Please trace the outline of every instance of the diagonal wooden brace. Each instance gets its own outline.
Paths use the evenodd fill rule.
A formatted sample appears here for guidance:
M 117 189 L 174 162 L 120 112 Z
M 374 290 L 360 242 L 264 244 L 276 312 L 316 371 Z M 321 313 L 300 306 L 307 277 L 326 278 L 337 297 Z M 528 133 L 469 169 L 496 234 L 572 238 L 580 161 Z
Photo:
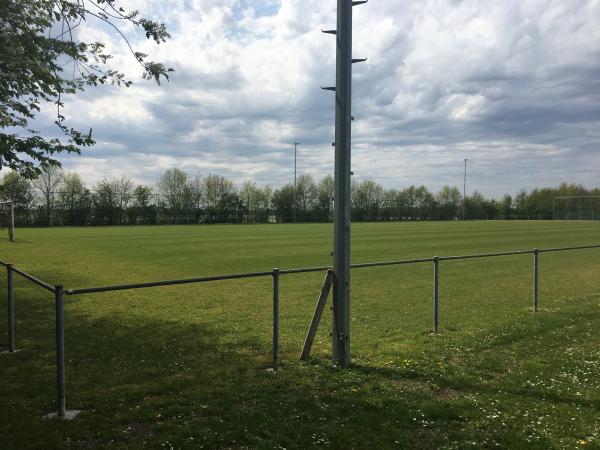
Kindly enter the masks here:
M 309 357 L 311 349 L 327 300 L 330 291 L 332 286 L 334 273 L 332 269 L 329 269 L 325 278 L 317 304 L 315 309 L 310 327 L 307 334 L 301 355 L 299 360 L 305 360 Z

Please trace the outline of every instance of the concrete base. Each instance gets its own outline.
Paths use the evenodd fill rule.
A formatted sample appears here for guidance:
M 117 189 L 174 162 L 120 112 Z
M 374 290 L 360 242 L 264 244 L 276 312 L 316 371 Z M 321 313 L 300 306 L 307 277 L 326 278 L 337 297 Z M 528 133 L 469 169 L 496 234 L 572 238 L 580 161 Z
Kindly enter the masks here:
M 16 349 L 12 352 L 8 350 L 7 350 L 0 352 L 0 354 L 13 354 L 17 353 L 21 351 L 21 349 Z
M 75 418 L 81 411 L 79 410 L 67 410 L 64 417 L 59 417 L 57 413 L 58 412 L 55 412 L 49 413 L 43 416 L 46 419 L 52 419 L 56 418 L 64 420 L 71 420 Z

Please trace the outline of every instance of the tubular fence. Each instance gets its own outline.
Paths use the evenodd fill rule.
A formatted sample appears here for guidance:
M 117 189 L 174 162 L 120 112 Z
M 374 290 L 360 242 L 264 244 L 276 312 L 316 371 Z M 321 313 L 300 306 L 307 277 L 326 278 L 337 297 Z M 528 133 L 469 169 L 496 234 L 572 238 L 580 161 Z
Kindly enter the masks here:
M 8 333 L 8 347 L 4 354 L 12 354 L 17 352 L 15 341 L 14 282 L 14 274 L 19 275 L 34 284 L 54 294 L 55 304 L 56 350 L 57 385 L 57 410 L 47 416 L 69 419 L 75 416 L 79 411 L 68 411 L 66 407 L 65 384 L 64 297 L 69 296 L 157 287 L 200 283 L 249 278 L 272 277 L 273 287 L 273 325 L 272 362 L 274 372 L 279 368 L 279 276 L 306 273 L 327 272 L 327 276 L 317 305 L 317 309 L 310 328 L 301 357 L 303 359 L 308 355 L 320 316 L 323 310 L 333 275 L 331 266 L 290 269 L 274 269 L 270 271 L 255 272 L 141 283 L 116 285 L 76 289 L 64 289 L 64 285 L 52 285 L 41 280 L 9 263 L 0 261 L 0 265 L 5 267 L 7 272 Z M 600 244 L 582 246 L 526 250 L 454 256 L 436 256 L 428 258 L 363 263 L 350 265 L 352 269 L 358 269 L 398 265 L 433 263 L 434 272 L 433 281 L 433 335 L 439 333 L 439 262 L 520 255 L 533 255 L 533 301 L 532 312 L 537 313 L 539 309 L 539 255 L 545 253 L 594 249 L 600 248 Z

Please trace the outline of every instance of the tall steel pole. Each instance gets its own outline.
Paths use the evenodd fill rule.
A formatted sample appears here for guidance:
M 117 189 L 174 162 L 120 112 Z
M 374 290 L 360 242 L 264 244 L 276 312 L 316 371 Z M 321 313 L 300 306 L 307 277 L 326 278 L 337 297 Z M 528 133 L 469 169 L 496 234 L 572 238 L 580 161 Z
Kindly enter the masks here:
M 367 0 L 337 0 L 337 29 L 322 32 L 336 36 L 336 87 L 322 87 L 323 89 L 336 92 L 335 135 L 335 144 L 334 241 L 333 264 L 334 277 L 333 282 L 333 363 L 342 367 L 349 367 L 351 362 L 350 353 L 350 241 L 351 161 L 351 123 L 353 119 L 351 112 L 352 79 L 352 64 L 365 61 L 366 59 L 352 59 L 352 7 L 366 3 Z
M 336 97 L 335 140 L 335 158 L 334 251 L 333 266 L 334 272 L 333 295 L 333 361 L 341 367 L 347 367 L 351 364 L 350 351 L 350 255 L 351 159 L 351 108 L 352 86 L 352 16 L 353 2 L 349 0 L 337 0 Z
M 467 170 L 467 163 L 468 159 L 464 158 L 464 175 L 463 196 L 463 221 L 466 220 L 466 190 Z
M 351 81 L 352 69 L 352 0 L 337 0 L 337 22 L 336 83 L 335 151 L 334 236 L 334 251 L 333 266 L 334 272 L 333 295 L 333 359 L 335 363 L 343 367 L 347 367 L 351 364 L 350 353 L 350 323 L 349 318 L 350 294 L 350 213 L 351 183 L 350 179 L 351 155 L 351 99 L 352 85 Z
M 293 222 L 296 223 L 296 214 L 297 192 L 297 147 L 300 143 L 296 142 L 294 144 L 294 196 L 293 203 L 294 201 L 293 210 Z

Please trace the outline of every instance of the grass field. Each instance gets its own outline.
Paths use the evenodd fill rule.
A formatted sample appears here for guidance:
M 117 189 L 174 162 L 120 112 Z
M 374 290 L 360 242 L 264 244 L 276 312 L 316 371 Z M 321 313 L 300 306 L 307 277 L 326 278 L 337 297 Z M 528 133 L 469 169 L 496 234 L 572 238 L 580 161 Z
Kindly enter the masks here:
M 540 255 L 540 314 L 532 315 L 532 255 L 441 263 L 440 318 L 443 335 L 431 336 L 432 264 L 353 270 L 351 311 L 353 367 L 343 371 L 330 365 L 330 313 L 322 323 L 310 362 L 297 361 L 324 274 L 289 275 L 281 279 L 281 369 L 276 375 L 266 371 L 271 359 L 272 289 L 270 278 L 66 297 L 67 407 L 84 411 L 70 423 L 41 418 L 55 407 L 54 303 L 50 294 L 16 276 L 15 281 L 17 355 L 0 355 L 0 449 L 171 448 L 175 449 L 410 448 L 434 449 L 499 448 L 525 449 L 600 448 L 600 249 Z M 0 240 L 0 257 L 53 284 L 61 283 L 70 288 L 272 269 L 327 265 L 331 261 L 332 225 L 296 225 L 17 229 L 17 243 Z M 600 223 L 584 222 L 354 223 L 352 233 L 353 262 L 358 262 L 600 243 Z M 1 276 L 0 343 L 6 340 L 5 276 Z

